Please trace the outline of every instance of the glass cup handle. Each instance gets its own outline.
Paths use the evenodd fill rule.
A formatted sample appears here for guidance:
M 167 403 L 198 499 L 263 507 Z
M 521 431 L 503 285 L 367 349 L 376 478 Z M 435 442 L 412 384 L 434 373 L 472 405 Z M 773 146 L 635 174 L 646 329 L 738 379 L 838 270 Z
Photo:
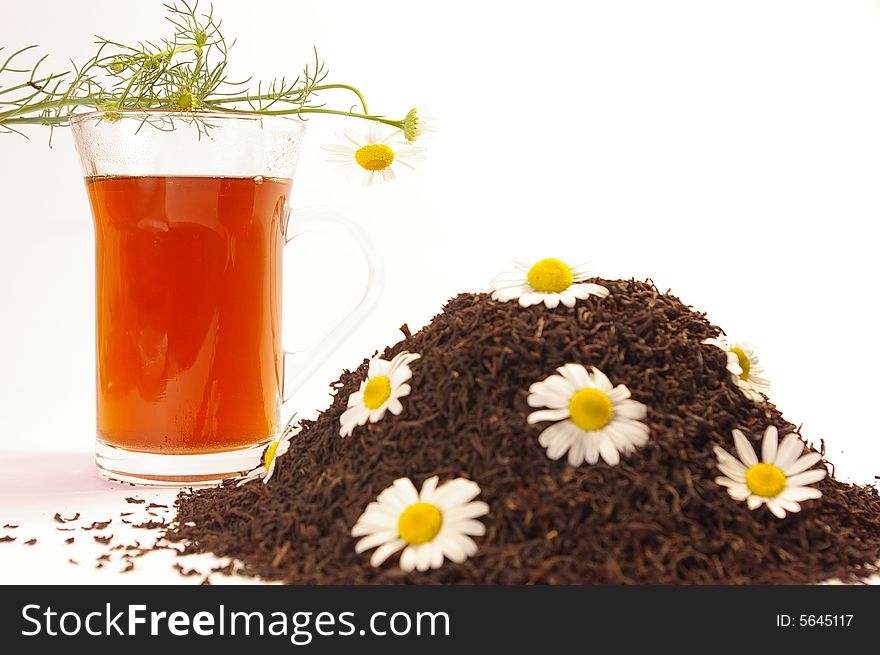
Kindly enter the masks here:
M 283 351 L 282 380 L 282 401 L 287 402 L 293 394 L 365 319 L 372 312 L 381 296 L 385 277 L 384 265 L 371 239 L 359 225 L 334 210 L 316 209 L 294 210 L 295 218 L 288 222 L 285 248 L 299 236 L 306 233 L 318 233 L 345 236 L 355 243 L 361 251 L 367 264 L 367 279 L 362 297 L 352 310 L 315 346 L 304 352 Z

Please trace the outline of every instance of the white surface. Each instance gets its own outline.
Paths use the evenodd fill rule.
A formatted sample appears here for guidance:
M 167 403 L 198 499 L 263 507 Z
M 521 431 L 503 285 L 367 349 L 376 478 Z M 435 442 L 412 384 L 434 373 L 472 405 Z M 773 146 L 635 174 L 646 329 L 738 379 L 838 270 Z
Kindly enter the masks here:
M 329 168 L 320 148 L 345 121 L 313 119 L 296 181 L 296 205 L 330 204 L 359 219 L 386 256 L 390 283 L 379 310 L 322 369 L 293 403 L 308 414 L 327 404 L 326 384 L 365 355 L 399 338 L 398 325 L 421 326 L 458 291 L 484 289 L 489 278 L 513 256 L 586 258 L 599 275 L 649 277 L 702 310 L 733 336 L 755 342 L 774 384 L 771 397 L 814 442 L 824 437 L 840 477 L 866 483 L 879 473 L 880 442 L 873 421 L 880 351 L 875 347 L 877 262 L 875 225 L 880 214 L 880 5 L 874 1 L 801 0 L 541 2 L 217 2 L 214 8 L 238 43 L 233 52 L 233 75 L 295 73 L 316 43 L 335 80 L 362 87 L 373 110 L 399 116 L 415 103 L 435 116 L 439 127 L 421 174 L 366 191 Z M 109 494 L 88 465 L 94 422 L 92 227 L 72 143 L 63 129 L 48 151 L 45 133 L 34 128 L 31 141 L 5 136 L 0 143 L 0 363 L 0 476 L 0 524 L 20 522 L 19 537 L 46 535 L 32 551 L 18 544 L 0 544 L 0 579 L 20 582 L 110 580 L 114 577 L 67 565 L 67 548 L 51 549 L 54 511 L 80 511 L 101 520 L 119 512 L 128 489 Z M 161 2 L 46 2 L 5 4 L 0 43 L 13 47 L 39 41 L 51 49 L 55 66 L 89 55 L 92 33 L 133 40 L 164 35 Z M 321 258 L 304 247 L 290 265 L 302 304 L 286 308 L 291 343 L 313 341 L 358 293 L 357 274 L 304 275 Z M 177 580 L 166 564 L 156 564 L 152 581 Z M 58 475 L 75 460 L 77 474 Z M 352 253 L 341 246 L 339 268 Z

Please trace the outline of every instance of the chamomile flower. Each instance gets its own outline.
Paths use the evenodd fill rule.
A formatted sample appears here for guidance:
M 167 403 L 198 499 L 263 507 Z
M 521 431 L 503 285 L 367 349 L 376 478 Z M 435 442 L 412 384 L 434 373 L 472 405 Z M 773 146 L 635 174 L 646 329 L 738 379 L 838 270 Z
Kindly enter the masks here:
M 347 128 L 339 137 L 342 143 L 326 145 L 322 148 L 330 153 L 329 159 L 333 163 L 348 171 L 362 172 L 364 186 L 368 186 L 377 181 L 389 182 L 396 179 L 395 168 L 404 167 L 414 170 L 413 162 L 424 159 L 424 148 L 397 141 L 394 139 L 400 135 L 398 130 L 384 137 L 380 133 L 378 123 L 373 122 L 365 134 L 359 135 Z
M 727 355 L 727 368 L 734 383 L 747 398 L 759 403 L 764 402 L 764 394 L 769 393 L 770 381 L 760 375 L 765 371 L 760 365 L 758 357 L 751 346 L 745 343 L 736 343 L 732 344 L 722 337 L 717 338 L 705 339 L 702 343 L 715 346 L 725 351 Z
M 473 500 L 481 491 L 475 482 L 462 478 L 452 479 L 438 486 L 438 476 L 426 479 L 419 492 L 409 478 L 396 479 L 392 485 L 381 492 L 375 501 L 369 504 L 352 529 L 352 537 L 362 537 L 356 544 L 355 550 L 358 554 L 376 547 L 370 561 L 373 567 L 381 566 L 391 555 L 403 549 L 400 559 L 400 566 L 404 571 L 436 569 L 440 567 L 446 558 L 458 564 L 477 552 L 478 548 L 472 537 L 485 535 L 485 526 L 476 519 L 487 514 L 490 508 L 485 502 Z
M 571 267 L 558 259 L 546 258 L 531 264 L 519 261 L 513 262 L 510 268 L 498 274 L 490 283 L 490 289 L 492 299 L 503 302 L 518 299 L 520 305 L 526 307 L 543 302 L 547 308 L 555 308 L 561 303 L 567 307 L 573 307 L 578 300 L 582 300 L 592 295 L 602 298 L 609 296 L 608 289 L 598 284 L 585 282 L 590 277 L 584 265 Z
M 400 398 L 407 396 L 412 389 L 408 383 L 413 374 L 408 364 L 418 359 L 421 355 L 403 351 L 389 361 L 377 357 L 370 362 L 366 379 L 362 383 L 358 391 L 353 393 L 348 400 L 347 408 L 340 417 L 340 436 L 345 437 L 350 436 L 355 427 L 364 425 L 368 421 L 373 423 L 382 419 L 387 411 L 399 416 L 403 408 Z
M 263 452 L 261 459 L 260 465 L 248 473 L 238 482 L 237 487 L 260 478 L 266 485 L 273 475 L 278 458 L 287 453 L 290 447 L 290 442 L 291 438 L 296 431 L 293 427 L 289 426 L 280 435 L 276 436 Z
M 407 114 L 403 122 L 403 132 L 405 137 L 408 142 L 412 142 L 418 139 L 432 134 L 435 130 L 432 120 L 427 115 L 420 113 L 416 108 L 412 108 Z
M 777 428 L 771 425 L 766 428 L 762 445 L 762 458 L 760 462 L 748 438 L 739 429 L 732 432 L 738 459 L 719 447 L 714 448 L 719 470 L 725 475 L 715 478 L 716 483 L 727 488 L 728 493 L 734 500 L 747 502 L 749 509 L 753 510 L 765 504 L 777 518 L 785 518 L 787 512 L 800 512 L 800 501 L 821 498 L 821 491 L 807 485 L 818 482 L 826 476 L 825 469 L 811 469 L 821 458 L 821 454 L 813 452 L 802 456 L 804 445 L 797 434 L 789 433 L 779 445 Z
M 567 453 L 569 465 L 578 466 L 584 462 L 595 464 L 600 456 L 610 466 L 619 464 L 621 454 L 626 455 L 648 442 L 649 428 L 641 421 L 646 417 L 647 409 L 645 405 L 630 398 L 631 394 L 627 387 L 621 384 L 614 387 L 604 373 L 597 369 L 569 363 L 557 369 L 558 373 L 531 385 L 527 402 L 529 406 L 548 408 L 531 413 L 526 420 L 530 424 L 546 421 L 554 422 L 540 434 L 539 441 L 551 459 L 557 460 Z

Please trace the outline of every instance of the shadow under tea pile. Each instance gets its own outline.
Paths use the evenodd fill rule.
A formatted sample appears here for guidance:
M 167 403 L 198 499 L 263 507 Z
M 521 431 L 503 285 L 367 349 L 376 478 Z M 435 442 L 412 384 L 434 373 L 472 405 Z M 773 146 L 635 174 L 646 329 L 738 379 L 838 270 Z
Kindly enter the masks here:
M 743 429 L 758 449 L 766 425 L 775 424 L 781 436 L 795 429 L 772 404 L 755 404 L 732 383 L 723 350 L 700 342 L 719 333 L 703 316 L 646 282 L 595 280 L 610 289 L 610 297 L 580 300 L 574 308 L 518 305 L 491 300 L 487 294 L 463 294 L 451 300 L 427 327 L 384 351 L 385 360 L 404 350 L 422 355 L 412 363 L 411 394 L 402 399 L 403 413 L 355 428 L 351 437 L 340 438 L 340 414 L 367 374 L 367 363 L 339 378 L 334 404 L 296 435 L 268 484 L 254 482 L 180 494 L 177 521 L 167 538 L 187 542 L 187 552 L 212 552 L 241 559 L 246 573 L 296 583 L 810 583 L 836 577 L 850 582 L 874 574 L 880 557 L 880 499 L 876 489 L 845 484 L 828 477 L 813 485 L 823 497 L 802 502 L 802 510 L 779 520 L 763 506 L 753 511 L 733 500 L 714 480 L 719 475 L 714 446 L 733 452 L 731 429 Z M 377 569 L 370 565 L 370 552 L 358 554 L 350 531 L 367 505 L 397 478 L 410 477 L 418 488 L 432 474 L 443 480 L 463 476 L 478 483 L 490 513 L 480 519 L 486 525 L 486 535 L 474 538 L 480 550 L 461 564 L 448 561 L 435 571 L 403 573 L 395 554 Z M 612 467 L 602 462 L 572 467 L 562 458 L 553 462 L 538 441 L 545 424 L 528 425 L 528 388 L 568 362 L 595 366 L 647 407 L 648 443 Z

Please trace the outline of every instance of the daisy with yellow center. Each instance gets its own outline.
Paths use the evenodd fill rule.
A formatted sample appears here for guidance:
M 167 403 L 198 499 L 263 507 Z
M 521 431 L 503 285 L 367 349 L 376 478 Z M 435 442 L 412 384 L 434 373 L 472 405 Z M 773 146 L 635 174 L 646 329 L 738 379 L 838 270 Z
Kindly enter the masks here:
M 290 447 L 290 441 L 298 426 L 291 423 L 282 433 L 273 439 L 263 452 L 261 459 L 260 465 L 248 473 L 238 482 L 238 487 L 254 480 L 262 480 L 265 485 L 273 476 L 278 458 L 286 454 Z
M 555 308 L 561 303 L 567 307 L 573 307 L 578 300 L 582 300 L 592 295 L 602 298 L 609 296 L 608 289 L 598 284 L 585 282 L 591 277 L 585 266 L 580 265 L 572 267 L 559 259 L 547 258 L 531 264 L 519 261 L 513 262 L 510 268 L 498 274 L 490 283 L 490 289 L 492 299 L 503 302 L 518 299 L 520 306 L 527 307 L 543 302 L 547 308 Z
M 569 465 L 578 466 L 584 462 L 595 464 L 600 456 L 610 466 L 619 464 L 621 454 L 626 455 L 648 442 L 649 428 L 641 421 L 646 417 L 647 409 L 645 405 L 630 398 L 630 391 L 622 384 L 614 387 L 605 374 L 595 368 L 587 368 L 578 364 L 567 364 L 557 369 L 558 373 L 531 385 L 527 402 L 529 406 L 547 408 L 530 414 L 527 419 L 528 424 L 549 421 L 555 422 L 541 433 L 538 443 L 546 449 L 548 457 L 555 460 L 567 454 Z
M 746 397 L 756 402 L 761 403 L 765 401 L 765 395 L 769 393 L 770 381 L 760 375 L 765 371 L 760 365 L 759 359 L 750 345 L 745 343 L 730 344 L 724 337 L 705 339 L 702 343 L 720 348 L 727 353 L 727 363 L 726 367 L 729 372 L 734 383 Z
M 380 493 L 376 500 L 369 504 L 354 526 L 351 533 L 353 537 L 361 537 L 355 548 L 358 554 L 376 547 L 370 561 L 373 567 L 381 566 L 391 555 L 403 549 L 400 559 L 400 566 L 404 571 L 436 569 L 440 567 L 446 558 L 458 564 L 477 553 L 477 546 L 472 537 L 485 535 L 485 526 L 476 519 L 487 514 L 490 508 L 485 502 L 472 500 L 481 492 L 476 483 L 463 478 L 450 480 L 438 486 L 438 476 L 426 479 L 419 492 L 409 478 L 400 478 Z
M 364 425 L 368 421 L 373 423 L 382 419 L 387 411 L 399 416 L 403 408 L 400 398 L 407 396 L 412 390 L 408 383 L 413 374 L 408 364 L 419 359 L 421 355 L 403 351 L 389 361 L 377 357 L 370 362 L 366 379 L 362 383 L 358 391 L 349 396 L 347 408 L 340 417 L 340 436 L 346 437 L 351 435 L 355 427 Z
M 823 479 L 827 472 L 823 469 L 810 469 L 822 459 L 819 453 L 813 452 L 802 455 L 805 445 L 795 433 L 789 433 L 779 445 L 777 428 L 771 425 L 766 428 L 762 445 L 762 461 L 759 461 L 752 444 L 741 430 L 732 431 L 738 459 L 719 447 L 714 448 L 719 470 L 725 475 L 716 478 L 716 483 L 727 488 L 728 493 L 734 500 L 747 502 L 749 509 L 753 510 L 765 504 L 776 517 L 783 519 L 787 512 L 799 512 L 801 501 L 820 498 L 822 494 L 819 490 L 808 486 Z
M 400 132 L 396 131 L 384 137 L 381 135 L 378 123 L 373 122 L 365 135 L 360 136 L 347 129 L 339 136 L 342 143 L 326 145 L 322 148 L 330 153 L 330 161 L 351 172 L 361 172 L 364 186 L 368 186 L 377 181 L 391 182 L 396 178 L 395 169 L 402 167 L 414 170 L 413 162 L 424 159 L 424 148 L 418 147 L 402 142 L 395 142 L 395 138 L 399 137 Z

